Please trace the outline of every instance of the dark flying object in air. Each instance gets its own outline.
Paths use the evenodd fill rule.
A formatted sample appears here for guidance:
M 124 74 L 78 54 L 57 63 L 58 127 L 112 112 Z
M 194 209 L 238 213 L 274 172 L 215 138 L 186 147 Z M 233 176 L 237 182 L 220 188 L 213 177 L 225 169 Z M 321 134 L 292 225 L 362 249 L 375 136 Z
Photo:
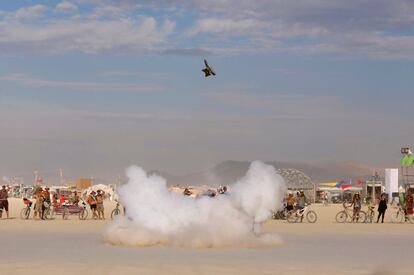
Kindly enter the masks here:
M 214 75 L 215 77 L 216 73 L 214 71 L 209 65 L 206 59 L 204 59 L 205 67 L 202 71 L 205 73 L 205 77 L 207 77 L 211 75 Z

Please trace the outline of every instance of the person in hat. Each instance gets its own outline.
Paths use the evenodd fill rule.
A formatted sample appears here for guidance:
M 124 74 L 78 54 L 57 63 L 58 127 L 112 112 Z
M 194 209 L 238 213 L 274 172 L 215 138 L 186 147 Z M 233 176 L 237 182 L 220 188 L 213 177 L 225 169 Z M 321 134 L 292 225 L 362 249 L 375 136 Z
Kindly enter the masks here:
M 89 195 L 87 199 L 87 203 L 90 205 L 90 209 L 91 209 L 93 215 L 93 219 L 97 219 L 98 218 L 97 213 L 97 207 L 96 192 L 94 191 L 92 191 Z
M 1 190 L 0 191 L 0 218 L 2 218 L 3 208 L 6 212 L 6 215 L 8 219 L 9 217 L 9 210 L 8 197 L 8 193 L 5 185 L 3 185 Z

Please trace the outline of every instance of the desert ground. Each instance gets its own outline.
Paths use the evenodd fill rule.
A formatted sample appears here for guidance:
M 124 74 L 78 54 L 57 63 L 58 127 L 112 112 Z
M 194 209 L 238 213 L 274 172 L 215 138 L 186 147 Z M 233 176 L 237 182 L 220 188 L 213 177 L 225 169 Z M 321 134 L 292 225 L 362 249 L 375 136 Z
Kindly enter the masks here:
M 263 227 L 263 232 L 278 233 L 283 240 L 283 244 L 270 248 L 214 248 L 196 249 L 176 247 L 118 247 L 106 244 L 103 240 L 102 232 L 110 221 L 109 215 L 114 207 L 114 203 L 106 202 L 105 207 L 107 217 L 105 221 L 90 220 L 90 214 L 87 221 L 79 220 L 77 216 L 72 216 L 67 220 L 62 220 L 61 215 L 46 221 L 20 219 L 19 212 L 24 206 L 22 200 L 10 198 L 11 218 L 0 220 L 0 274 L 89 274 L 268 274 L 414 274 L 413 254 L 414 236 L 414 224 L 394 224 L 389 221 L 394 208 L 389 207 L 384 224 L 357 224 L 351 223 L 339 224 L 334 221 L 335 214 L 342 209 L 341 205 L 324 206 L 315 204 L 310 207 L 318 213 L 318 220 L 315 224 L 303 223 L 290 224 L 283 220 L 269 220 Z

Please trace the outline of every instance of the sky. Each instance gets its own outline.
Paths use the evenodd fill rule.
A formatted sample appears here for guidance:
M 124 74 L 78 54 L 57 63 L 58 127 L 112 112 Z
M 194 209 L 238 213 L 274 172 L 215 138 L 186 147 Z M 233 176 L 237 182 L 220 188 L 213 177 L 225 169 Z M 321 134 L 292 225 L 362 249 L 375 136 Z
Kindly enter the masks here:
M 328 162 L 354 160 L 376 165 L 398 166 L 400 147 L 414 145 L 414 130 L 412 117 L 414 73 L 414 2 L 409 0 L 255 0 L 202 0 L 118 1 L 101 0 L 41 1 L 0 1 L 0 176 L 19 176 L 31 179 L 35 170 L 45 177 L 55 175 L 60 167 L 68 177 L 91 177 L 111 179 L 123 174 L 126 167 L 135 164 L 150 170 L 160 170 L 175 174 L 184 174 L 207 169 L 225 160 L 277 160 L 301 162 Z M 205 57 L 216 71 L 217 76 L 205 78 L 202 72 Z

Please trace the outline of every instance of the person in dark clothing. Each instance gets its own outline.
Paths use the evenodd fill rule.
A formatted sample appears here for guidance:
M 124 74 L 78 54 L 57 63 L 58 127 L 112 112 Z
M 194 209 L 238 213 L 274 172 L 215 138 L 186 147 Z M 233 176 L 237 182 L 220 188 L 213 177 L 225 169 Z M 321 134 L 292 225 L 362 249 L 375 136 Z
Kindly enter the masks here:
M 5 185 L 3 185 L 1 190 L 0 188 L 0 218 L 2 218 L 3 208 L 4 208 L 6 212 L 7 218 L 9 218 L 9 211 L 8 196 L 8 192 Z
M 378 214 L 377 223 L 379 222 L 381 215 L 382 217 L 381 223 L 385 222 L 384 221 L 385 212 L 387 208 L 387 203 L 386 199 L 385 194 L 381 194 L 381 195 L 378 208 Z

